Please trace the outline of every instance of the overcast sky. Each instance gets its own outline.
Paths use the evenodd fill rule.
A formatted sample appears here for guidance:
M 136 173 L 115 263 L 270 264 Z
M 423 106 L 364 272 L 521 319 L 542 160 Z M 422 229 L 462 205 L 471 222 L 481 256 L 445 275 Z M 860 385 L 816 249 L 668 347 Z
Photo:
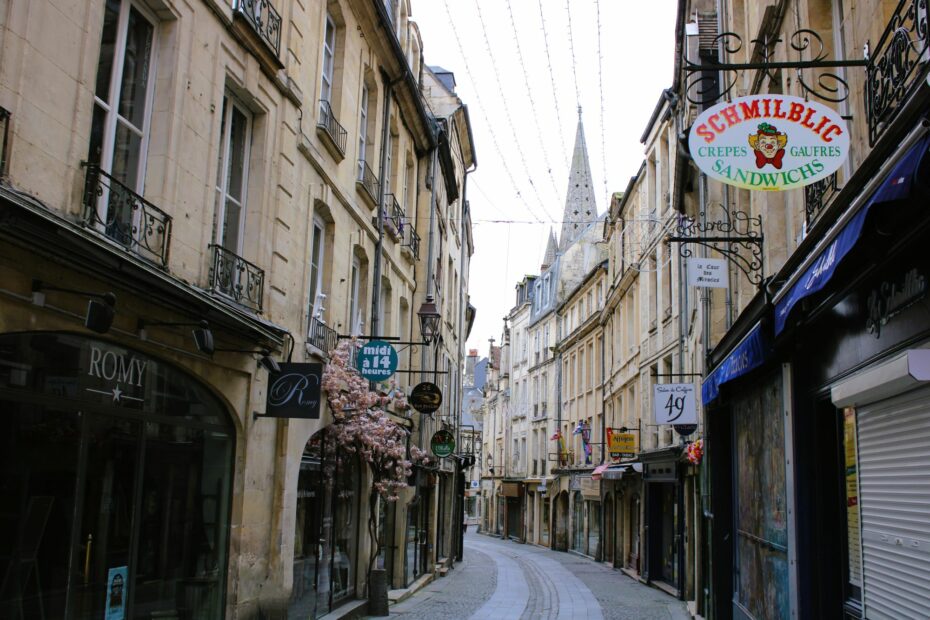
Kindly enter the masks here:
M 671 86 L 674 43 L 675 0 L 635 2 L 628 0 L 412 0 L 412 16 L 421 29 L 426 64 L 442 66 L 455 74 L 457 93 L 469 108 L 478 159 L 477 170 L 469 176 L 467 191 L 474 225 L 475 247 L 468 290 L 478 314 L 467 346 L 486 356 L 489 338 L 500 339 L 503 318 L 514 304 L 514 285 L 526 274 L 538 273 L 550 227 L 559 234 L 580 104 L 599 213 L 606 211 L 609 193 L 623 190 L 643 159 L 644 151 L 639 139 L 663 88 Z

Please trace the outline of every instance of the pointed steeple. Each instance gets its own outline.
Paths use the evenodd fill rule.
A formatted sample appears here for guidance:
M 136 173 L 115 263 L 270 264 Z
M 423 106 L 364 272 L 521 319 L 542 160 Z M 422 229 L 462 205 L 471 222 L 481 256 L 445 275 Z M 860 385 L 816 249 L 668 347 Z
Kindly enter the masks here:
M 558 250 L 558 246 L 554 231 L 551 227 L 550 229 L 550 233 L 545 253 L 541 267 L 541 271 L 544 271 L 550 267 L 555 261 Z
M 578 122 L 570 172 L 561 232 L 559 239 L 559 251 L 562 252 L 577 239 L 588 225 L 597 218 L 597 210 L 581 115 L 581 106 L 578 106 Z

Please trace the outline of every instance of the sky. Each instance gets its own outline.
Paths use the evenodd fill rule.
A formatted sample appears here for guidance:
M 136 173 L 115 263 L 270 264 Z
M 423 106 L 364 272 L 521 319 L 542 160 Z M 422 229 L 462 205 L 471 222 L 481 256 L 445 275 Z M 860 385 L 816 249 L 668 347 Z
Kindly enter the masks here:
M 504 317 L 514 305 L 516 284 L 527 274 L 538 274 L 550 228 L 559 234 L 580 105 L 599 215 L 609 207 L 608 195 L 623 190 L 643 160 L 644 148 L 639 141 L 662 90 L 670 86 L 673 75 L 675 0 L 412 0 L 412 19 L 419 25 L 426 64 L 454 72 L 458 97 L 468 106 L 478 165 L 468 179 L 467 196 L 471 209 L 475 243 L 469 283 L 470 298 L 478 313 L 466 347 L 487 356 L 489 337 L 500 341 Z

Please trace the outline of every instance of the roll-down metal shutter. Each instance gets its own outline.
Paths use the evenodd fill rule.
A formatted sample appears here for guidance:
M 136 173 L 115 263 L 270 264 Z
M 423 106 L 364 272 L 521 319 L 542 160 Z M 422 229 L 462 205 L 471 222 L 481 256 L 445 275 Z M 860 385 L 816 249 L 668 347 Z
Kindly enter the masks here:
M 930 388 L 922 388 L 902 395 L 860 407 L 857 414 L 858 424 L 860 507 L 862 535 L 863 591 L 866 617 L 872 619 L 930 619 Z

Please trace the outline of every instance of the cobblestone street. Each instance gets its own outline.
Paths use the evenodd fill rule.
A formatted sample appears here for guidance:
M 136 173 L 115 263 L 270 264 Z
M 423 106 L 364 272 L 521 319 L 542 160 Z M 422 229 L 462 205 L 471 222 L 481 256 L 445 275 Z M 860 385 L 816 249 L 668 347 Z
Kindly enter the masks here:
M 465 539 L 465 558 L 446 577 L 437 579 L 407 600 L 390 607 L 391 615 L 407 620 L 432 619 L 553 619 L 560 618 L 655 620 L 684 620 L 690 618 L 683 603 L 654 588 L 641 584 L 617 570 L 576 555 L 508 541 L 469 532 Z

